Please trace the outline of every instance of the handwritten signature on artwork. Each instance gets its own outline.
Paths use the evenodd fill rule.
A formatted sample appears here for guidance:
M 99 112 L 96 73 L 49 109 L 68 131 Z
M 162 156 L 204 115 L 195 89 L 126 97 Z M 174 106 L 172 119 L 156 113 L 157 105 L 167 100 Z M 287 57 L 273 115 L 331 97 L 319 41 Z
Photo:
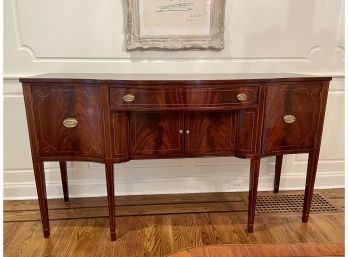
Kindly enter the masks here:
M 157 7 L 160 9 L 155 12 L 176 12 L 185 11 L 189 11 L 193 10 L 194 4 L 189 2 L 184 2 L 182 3 L 174 4 L 164 5 Z

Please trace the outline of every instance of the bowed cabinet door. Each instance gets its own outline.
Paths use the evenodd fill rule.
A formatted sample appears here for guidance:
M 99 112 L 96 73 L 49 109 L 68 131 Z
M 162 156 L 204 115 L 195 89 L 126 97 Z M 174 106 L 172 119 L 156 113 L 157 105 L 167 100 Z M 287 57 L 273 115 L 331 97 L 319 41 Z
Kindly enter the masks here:
M 80 85 L 59 86 L 47 84 L 45 85 L 32 86 L 33 101 L 38 138 L 39 152 L 41 157 L 85 157 L 104 158 L 103 128 L 103 121 L 101 91 L 99 88 L 92 86 L 78 86 Z
M 218 112 L 202 112 L 189 112 L 185 113 L 185 135 L 186 153 L 189 155 L 233 155 L 235 151 L 236 123 L 236 115 L 234 111 Z
M 136 159 L 150 158 L 154 158 L 158 157 L 161 158 L 179 156 L 184 156 L 184 120 L 182 112 L 177 112 L 171 111 L 169 112 L 130 112 L 130 132 L 132 157 Z
M 320 81 L 319 83 L 287 84 L 282 84 L 270 85 L 267 90 L 264 131 L 263 143 L 264 155 L 276 154 L 280 152 L 304 152 L 309 151 L 314 148 L 316 144 L 316 140 L 321 101 L 327 97 L 322 95 L 322 87 Z

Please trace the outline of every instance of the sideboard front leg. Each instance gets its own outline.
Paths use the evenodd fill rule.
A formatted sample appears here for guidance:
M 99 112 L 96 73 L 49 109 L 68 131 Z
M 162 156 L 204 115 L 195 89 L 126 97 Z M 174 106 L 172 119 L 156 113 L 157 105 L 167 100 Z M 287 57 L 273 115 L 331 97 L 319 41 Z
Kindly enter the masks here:
M 314 152 L 310 153 L 309 154 L 307 170 L 306 184 L 305 189 L 304 202 L 302 219 L 303 223 L 307 223 L 308 222 L 311 205 L 312 198 L 314 187 L 319 157 L 319 150 L 315 150 Z
M 43 162 L 34 162 L 33 165 L 34 169 L 34 173 L 37 191 L 39 204 L 40 211 L 43 229 L 45 239 L 46 237 L 47 239 L 50 235 L 49 219 L 48 212 L 47 196 L 46 191 L 46 186 L 44 168 Z
M 249 194 L 248 215 L 248 219 L 247 230 L 250 234 L 251 233 L 253 232 L 253 228 L 255 216 L 256 201 L 257 195 L 257 191 L 259 175 L 260 164 L 260 160 L 259 158 L 257 159 L 251 159 L 250 166 L 250 173 L 249 190 Z
M 111 241 L 115 241 L 116 240 L 115 221 L 115 204 L 114 185 L 114 165 L 112 164 L 105 164 L 106 179 L 107 189 L 108 203 L 109 213 L 110 227 L 110 231 Z
M 275 173 L 274 182 L 274 193 L 279 193 L 279 189 L 281 173 L 283 157 L 283 155 L 276 155 Z
M 66 161 L 61 161 L 59 162 L 61 175 L 62 183 L 64 198 L 65 203 L 68 203 L 69 201 L 68 183 L 67 168 Z

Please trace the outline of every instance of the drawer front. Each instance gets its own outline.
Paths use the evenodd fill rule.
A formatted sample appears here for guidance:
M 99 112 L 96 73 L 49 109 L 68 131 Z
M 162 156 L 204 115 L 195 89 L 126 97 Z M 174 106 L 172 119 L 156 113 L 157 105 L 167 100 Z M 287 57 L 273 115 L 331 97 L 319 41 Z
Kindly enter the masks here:
M 110 88 L 110 101 L 111 109 L 124 110 L 124 109 L 131 110 L 154 109 L 166 109 L 184 107 L 185 103 L 181 88 L 174 87 L 170 88 L 163 86 L 163 88 Z
M 295 150 L 304 151 L 314 148 L 315 142 L 315 137 L 317 132 L 318 126 L 319 111 L 321 99 L 321 84 L 304 84 L 302 85 L 287 85 L 281 84 L 270 86 L 267 90 L 265 117 L 264 142 L 264 152 L 267 154 L 288 150 Z
M 208 109 L 221 108 L 230 109 L 248 107 L 258 104 L 258 86 L 254 85 L 250 86 L 240 85 L 208 86 L 203 87 L 194 85 L 182 87 L 174 85 L 170 87 L 166 86 L 153 88 L 110 88 L 110 103 L 111 109 L 118 110 L 155 110 L 178 109 L 197 109 L 204 108 Z
M 192 108 L 203 107 L 219 108 L 228 107 L 235 107 L 239 108 L 244 106 L 247 107 L 251 105 L 256 105 L 258 102 L 258 87 L 256 86 L 230 85 L 232 86 L 216 87 L 209 87 L 191 88 L 187 89 L 187 106 Z
M 100 90 L 96 87 L 76 86 L 62 87 L 49 85 L 45 86 L 32 86 L 35 116 L 40 156 L 44 157 L 65 156 L 93 157 L 100 158 L 104 157 L 103 131 L 102 102 Z

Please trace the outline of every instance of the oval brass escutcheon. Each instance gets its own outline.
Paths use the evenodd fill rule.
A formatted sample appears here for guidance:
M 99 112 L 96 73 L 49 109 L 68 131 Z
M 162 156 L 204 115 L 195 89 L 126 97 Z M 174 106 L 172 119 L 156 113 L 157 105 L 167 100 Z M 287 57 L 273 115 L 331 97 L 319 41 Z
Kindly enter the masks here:
M 293 115 L 285 115 L 283 118 L 284 122 L 288 124 L 294 123 L 296 121 L 296 117 Z
M 77 126 L 78 122 L 76 119 L 72 118 L 66 118 L 65 120 L 64 118 L 63 125 L 68 128 L 73 128 Z
M 247 99 L 247 95 L 245 93 L 241 93 L 237 95 L 237 99 L 240 101 L 245 101 Z
M 131 102 L 135 100 L 135 96 L 131 94 L 128 94 L 124 96 L 123 99 L 125 102 Z

